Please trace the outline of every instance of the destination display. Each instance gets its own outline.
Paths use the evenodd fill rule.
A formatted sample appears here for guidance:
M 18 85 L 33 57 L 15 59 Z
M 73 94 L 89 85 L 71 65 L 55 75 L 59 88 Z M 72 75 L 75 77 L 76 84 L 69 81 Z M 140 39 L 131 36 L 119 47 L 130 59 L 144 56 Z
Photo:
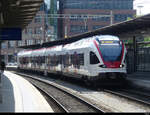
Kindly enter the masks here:
M 101 41 L 101 44 L 111 44 L 115 42 L 112 41 Z

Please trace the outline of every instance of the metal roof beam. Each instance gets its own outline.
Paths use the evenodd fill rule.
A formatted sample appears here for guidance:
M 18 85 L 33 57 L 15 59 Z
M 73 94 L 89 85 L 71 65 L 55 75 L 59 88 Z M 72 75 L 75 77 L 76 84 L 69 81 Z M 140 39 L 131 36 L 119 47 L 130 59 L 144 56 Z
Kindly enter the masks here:
M 36 14 L 36 13 L 39 9 L 41 5 L 44 1 L 45 0 L 0 0 L 0 13 L 2 12 L 2 14 L 0 14 L 0 23 L 0 27 L 25 27 L 26 24 L 27 26 L 27 22 L 29 23 L 34 17 Z M 3 17 L 2 15 L 3 13 Z

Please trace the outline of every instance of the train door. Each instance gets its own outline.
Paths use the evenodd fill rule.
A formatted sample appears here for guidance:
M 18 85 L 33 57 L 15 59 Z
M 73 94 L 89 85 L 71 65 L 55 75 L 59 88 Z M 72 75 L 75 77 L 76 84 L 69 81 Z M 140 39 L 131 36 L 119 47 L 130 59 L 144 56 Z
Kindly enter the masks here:
M 50 55 L 48 55 L 48 63 L 47 68 L 48 66 L 48 71 L 50 71 L 50 66 L 51 62 L 50 59 Z
M 53 71 L 56 72 L 56 62 L 57 58 L 56 60 L 57 57 L 55 53 L 53 56 Z
M 85 74 L 88 75 L 89 74 L 88 72 L 89 62 L 90 64 L 89 60 L 90 56 L 89 58 L 89 50 L 86 48 L 84 51 L 84 66 Z
M 77 63 L 78 60 L 78 56 L 76 50 L 73 55 L 73 64 L 74 70 L 74 74 L 77 74 L 78 69 L 77 68 L 78 63 L 77 65 L 78 61 Z
M 61 53 L 59 57 L 60 69 L 61 74 L 62 72 L 63 67 L 62 62 L 62 55 Z
M 100 62 L 95 52 L 91 51 L 89 53 L 89 68 L 88 68 L 90 72 L 91 75 L 93 76 L 97 76 L 98 70 L 99 72 L 98 65 Z
M 62 59 L 61 64 L 62 62 L 61 66 L 62 74 L 64 72 L 65 64 L 65 57 L 64 52 L 61 56 Z

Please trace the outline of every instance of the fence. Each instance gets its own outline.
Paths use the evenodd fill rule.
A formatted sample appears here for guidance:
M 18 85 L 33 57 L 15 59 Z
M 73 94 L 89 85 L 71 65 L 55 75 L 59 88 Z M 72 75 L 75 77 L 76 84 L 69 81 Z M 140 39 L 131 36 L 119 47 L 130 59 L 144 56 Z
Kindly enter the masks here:
M 126 60 L 127 62 L 127 71 L 129 74 L 135 72 L 150 72 L 150 47 L 139 47 L 139 45 L 136 51 L 136 54 L 134 54 L 134 50 L 135 49 L 131 48 L 126 51 L 128 51 Z

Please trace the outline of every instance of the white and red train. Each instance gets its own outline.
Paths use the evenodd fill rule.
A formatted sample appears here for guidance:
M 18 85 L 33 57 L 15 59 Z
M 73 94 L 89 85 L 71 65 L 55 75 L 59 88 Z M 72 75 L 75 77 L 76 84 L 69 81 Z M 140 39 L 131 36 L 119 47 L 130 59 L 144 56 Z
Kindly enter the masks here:
M 36 71 L 40 71 L 47 75 L 47 73 L 55 73 L 69 77 L 79 78 L 85 81 L 97 83 L 99 84 L 104 82 L 109 84 L 113 82 L 118 83 L 116 82 L 124 81 L 126 77 L 126 66 L 125 59 L 127 51 L 126 50 L 125 46 L 122 41 L 121 42 L 117 36 L 105 35 L 97 35 L 99 36 L 95 36 L 83 39 L 69 44 L 63 45 L 59 45 L 51 47 L 38 49 L 34 50 L 22 51 L 18 53 L 18 65 L 19 69 Z

